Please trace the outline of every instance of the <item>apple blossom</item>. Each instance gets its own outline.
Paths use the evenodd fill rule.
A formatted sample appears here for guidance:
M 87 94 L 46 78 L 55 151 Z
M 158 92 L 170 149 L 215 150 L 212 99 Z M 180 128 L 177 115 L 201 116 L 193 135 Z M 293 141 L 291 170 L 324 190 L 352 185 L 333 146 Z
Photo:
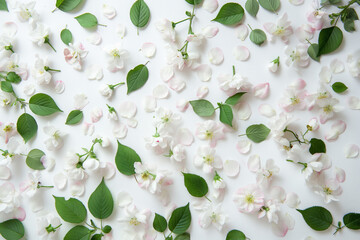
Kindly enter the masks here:
M 37 12 L 35 10 L 36 1 L 31 1 L 27 3 L 22 3 L 18 4 L 16 11 L 17 16 L 20 21 L 24 22 L 29 21 L 30 24 L 32 24 L 36 22 L 38 20 L 39 16 Z
M 293 34 L 293 30 L 291 26 L 290 25 L 290 21 L 288 21 L 288 17 L 286 13 L 285 13 L 278 19 L 276 24 L 272 23 L 265 23 L 264 25 L 264 29 L 274 37 L 280 37 L 283 42 L 287 43 L 288 41 L 289 36 Z
M 116 72 L 124 68 L 124 64 L 125 64 L 124 60 L 127 56 L 128 55 L 128 51 L 122 48 L 122 44 L 118 43 L 117 44 L 110 46 L 105 47 L 104 50 L 106 54 L 107 60 L 107 69 L 112 72 Z
M 223 139 L 225 137 L 224 130 L 224 126 L 221 124 L 212 120 L 207 120 L 203 122 L 198 124 L 196 131 L 196 135 L 199 139 L 204 140 L 210 140 L 210 145 L 211 147 L 215 147 L 217 142 L 217 140 Z
M 286 60 L 285 61 L 288 66 L 303 67 L 303 68 L 308 66 L 310 62 L 310 58 L 307 52 L 307 46 L 303 44 L 298 44 L 295 48 L 291 48 L 288 46 L 286 46 L 285 51 L 286 56 Z
M 42 46 L 43 44 L 47 44 L 56 52 L 55 48 L 54 48 L 50 42 L 49 36 L 50 32 L 49 28 L 45 25 L 41 23 L 36 23 L 36 27 L 30 32 L 30 35 L 32 42 L 36 43 L 38 46 Z
M 264 195 L 260 188 L 254 184 L 250 185 L 245 186 L 247 187 L 240 188 L 237 190 L 233 198 L 233 200 L 235 204 L 240 212 L 248 213 L 252 213 L 258 211 L 264 204 Z
M 72 65 L 75 70 L 81 70 L 82 66 L 83 59 L 87 56 L 88 52 L 89 51 L 86 51 L 82 43 L 78 42 L 80 43 L 74 43 L 76 44 L 69 43 L 69 48 L 65 48 L 64 51 L 65 60 L 68 64 Z
M 148 226 L 148 222 L 150 217 L 151 212 L 147 209 L 139 210 L 137 208 L 134 204 L 130 204 L 129 206 L 125 207 L 125 208 L 122 215 L 121 216 L 118 220 L 123 226 L 122 230 L 123 229 L 127 235 L 126 239 L 133 240 L 143 240 L 146 234 Z
M 238 72 L 233 75 L 227 74 L 222 74 L 218 76 L 218 80 L 220 85 L 220 88 L 224 91 L 230 96 L 235 94 L 237 92 L 245 92 L 249 91 L 252 87 L 252 84 L 248 81 L 246 77 L 241 76 Z
M 203 172 L 206 173 L 211 173 L 216 169 L 222 169 L 223 165 L 222 161 L 219 156 L 215 154 L 216 150 L 207 145 L 203 145 L 198 148 L 197 153 L 197 154 L 194 159 L 194 165 L 197 167 L 202 167 Z
M 58 230 L 62 224 L 61 223 L 59 218 L 51 213 L 46 213 L 48 214 L 43 214 L 37 217 L 36 221 L 38 230 L 37 232 L 39 236 L 42 240 L 47 240 L 56 239 L 58 234 Z
M 46 147 L 49 151 L 54 151 L 60 149 L 63 145 L 63 139 L 62 139 L 66 134 L 62 132 L 53 126 L 49 125 L 43 128 L 44 133 L 50 137 L 46 139 L 45 139 L 44 143 Z

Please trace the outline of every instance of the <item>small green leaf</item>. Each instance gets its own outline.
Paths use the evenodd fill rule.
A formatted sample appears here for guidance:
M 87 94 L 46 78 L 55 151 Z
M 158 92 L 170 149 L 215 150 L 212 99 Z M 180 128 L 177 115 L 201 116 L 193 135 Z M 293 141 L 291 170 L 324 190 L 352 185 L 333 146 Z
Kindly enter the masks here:
M 232 127 L 233 115 L 232 109 L 229 105 L 223 104 L 218 104 L 220 111 L 220 117 L 219 117 L 221 122 L 230 126 L 231 127 Z
M 344 223 L 347 228 L 355 230 L 359 230 L 360 228 L 360 214 L 358 213 L 349 213 L 345 215 L 344 214 L 343 221 Z
M 87 215 L 87 211 L 85 207 L 82 202 L 77 199 L 73 198 L 68 199 L 70 200 L 65 200 L 65 198 L 63 197 L 59 197 L 53 196 L 55 199 L 55 206 L 58 213 L 61 218 L 65 221 L 71 223 L 81 223 L 85 220 Z
M 341 93 L 347 90 L 349 88 L 346 85 L 340 82 L 336 82 L 332 85 L 332 89 L 337 93 Z
M 57 106 L 55 102 L 49 95 L 43 93 L 39 93 L 32 96 L 29 101 L 29 106 L 31 111 L 35 114 L 41 116 L 47 116 L 53 114 L 57 112 L 62 112 L 62 110 Z
M 325 28 L 320 31 L 319 37 L 318 41 L 319 49 L 317 56 L 321 56 L 321 55 L 330 53 L 334 51 L 341 45 L 343 38 L 343 33 L 338 27 L 334 26 L 333 27 Z
M 355 25 L 354 20 L 348 19 L 347 18 L 344 22 L 344 29 L 348 32 L 352 32 L 356 30 L 355 27 Z
M 12 93 L 14 92 L 11 82 L 5 81 L 1 81 L 1 90 L 5 92 Z
M 324 142 L 320 139 L 312 138 L 310 141 L 311 147 L 310 145 L 309 151 L 311 154 L 320 153 L 326 153 L 326 146 Z
M 8 9 L 7 5 L 6 0 L 0 0 L 0 10 L 7 11 L 8 11 Z
M 359 20 L 358 16 L 354 8 L 346 8 L 341 16 L 341 21 L 345 22 L 343 21 L 347 20 L 351 20 L 356 21 L 354 20 Z
M 165 231 L 167 227 L 167 223 L 166 219 L 162 216 L 156 213 L 155 214 L 155 215 L 153 223 L 153 227 L 156 231 L 160 232 L 164 232 Z
M 234 106 L 238 103 L 240 99 L 246 92 L 239 92 L 235 94 L 226 99 L 225 103 L 230 105 Z
M 236 3 L 225 3 L 221 8 L 215 19 L 211 20 L 214 21 L 215 21 L 225 25 L 234 25 L 240 23 L 243 18 L 244 14 L 244 10 L 242 6 L 240 4 Z
M 20 83 L 21 81 L 21 77 L 17 74 L 14 72 L 8 72 L 6 76 L 6 81 L 14 83 Z
M 323 231 L 329 228 L 333 221 L 333 219 L 331 213 L 326 209 L 322 207 L 318 206 L 314 206 L 303 210 L 297 209 L 297 211 L 301 213 L 306 223 L 313 229 L 317 231 Z
M 199 116 L 204 117 L 208 117 L 213 115 L 215 111 L 215 109 L 213 105 L 208 101 L 204 99 L 200 99 L 198 100 L 194 100 L 189 102 L 191 105 L 195 113 Z
M 71 11 L 77 7 L 82 1 L 83 0 L 57 0 L 56 3 L 56 7 L 60 9 L 62 11 L 67 12 Z
M 267 39 L 265 32 L 260 29 L 255 29 L 251 31 L 250 36 L 250 40 L 254 43 L 259 46 L 263 44 Z
M 88 202 L 88 208 L 92 215 L 96 218 L 101 219 L 105 219 L 107 218 L 111 215 L 113 211 L 114 203 L 112 195 L 109 189 L 106 185 L 103 178 L 101 182 L 95 190 L 91 195 Z
M 24 113 L 18 118 L 17 123 L 17 130 L 20 135 L 21 135 L 25 142 L 26 143 L 33 137 L 35 136 L 37 132 L 38 126 L 35 119 L 30 115 L 26 113 Z
M 150 17 L 150 11 L 148 6 L 145 2 L 144 0 L 136 0 L 134 4 L 132 6 L 130 10 L 130 19 L 133 24 L 137 27 L 141 28 L 145 26 L 148 22 Z
M 229 231 L 226 237 L 226 240 L 246 240 L 246 237 L 244 233 L 238 230 L 233 230 Z
M 45 168 L 42 163 L 41 160 L 42 157 L 45 156 L 45 153 L 42 151 L 38 149 L 32 149 L 28 154 L 26 159 L 26 163 L 29 168 L 36 170 L 44 170 Z
M 184 178 L 184 182 L 185 186 L 190 194 L 191 195 L 195 197 L 201 197 L 205 196 L 208 192 L 208 186 L 205 180 L 200 176 L 193 174 L 187 173 L 183 173 Z
M 62 40 L 64 44 L 69 45 L 70 42 L 71 44 L 72 40 L 72 33 L 66 28 L 62 30 L 60 34 L 61 40 Z
M 0 223 L 0 234 L 7 240 L 17 240 L 22 238 L 25 234 L 25 230 L 23 225 L 22 222 L 17 219 L 11 219 Z
M 245 8 L 246 10 L 251 16 L 256 17 L 257 14 L 259 9 L 259 2 L 258 4 L 257 0 L 247 0 L 245 4 Z
M 192 5 L 198 5 L 202 3 L 204 1 L 202 0 L 187 0 L 185 1 Z
M 89 240 L 92 234 L 92 230 L 89 229 L 83 226 L 82 226 L 79 225 L 74 227 L 68 231 L 64 238 L 64 240 Z
M 75 18 L 79 23 L 82 27 L 86 28 L 90 28 L 94 27 L 98 25 L 98 22 L 97 17 L 90 13 L 85 13 L 76 17 Z
M 79 123 L 83 118 L 83 112 L 80 110 L 74 110 L 70 112 L 66 120 L 65 124 L 68 125 L 73 125 Z
M 107 225 L 101 230 L 105 233 L 110 233 L 112 231 L 112 227 L 108 225 Z
M 145 66 L 147 65 L 140 64 L 133 69 L 128 72 L 127 77 L 127 94 L 128 94 L 140 88 L 146 83 L 149 77 L 149 75 L 148 68 Z
M 256 124 L 249 126 L 246 130 L 246 134 L 249 139 L 256 143 L 259 143 L 265 140 L 269 134 L 270 133 L 270 129 L 268 128 L 263 124 Z
M 118 169 L 122 174 L 130 176 L 131 175 L 135 174 L 135 170 L 134 163 L 137 162 L 141 162 L 141 160 L 139 156 L 134 150 L 127 146 L 123 145 L 118 141 L 118 145 L 117 152 L 115 158 L 115 162 Z
M 182 234 L 176 236 L 174 240 L 190 240 L 190 234 L 186 232 Z
M 96 234 L 91 237 L 91 240 L 101 240 L 103 236 L 103 235 L 101 232 L 100 234 Z
M 314 60 L 318 62 L 320 61 L 320 57 L 318 57 L 319 45 L 314 43 L 312 44 L 308 47 L 308 48 L 307 52 L 310 57 Z
M 259 0 L 259 4 L 264 8 L 267 10 L 274 12 L 274 13 L 279 9 L 280 5 L 280 0 Z
M 189 207 L 189 202 L 186 206 L 180 207 L 174 210 L 171 215 L 168 226 L 170 231 L 176 234 L 181 234 L 186 232 L 189 227 L 191 223 L 191 213 Z

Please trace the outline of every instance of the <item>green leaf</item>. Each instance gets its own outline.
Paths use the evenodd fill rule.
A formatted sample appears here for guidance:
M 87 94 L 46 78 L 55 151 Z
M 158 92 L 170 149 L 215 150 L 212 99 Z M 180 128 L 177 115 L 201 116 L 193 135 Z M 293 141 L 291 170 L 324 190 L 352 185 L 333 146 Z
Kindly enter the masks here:
M 211 20 L 214 21 L 215 21 L 225 25 L 234 25 L 240 23 L 243 18 L 244 14 L 244 10 L 240 4 L 236 3 L 225 3 L 221 8 L 215 19 Z
M 341 2 L 341 0 L 329 0 L 329 3 L 333 5 L 337 4 Z
M 62 11 L 67 12 L 71 11 L 77 7 L 82 1 L 83 0 L 57 0 L 56 3 L 56 7 L 60 9 Z
M 70 112 L 66 120 L 65 124 L 68 125 L 73 125 L 79 123 L 83 118 L 83 112 L 80 110 L 74 110 Z
M 66 28 L 62 30 L 60 34 L 61 40 L 62 40 L 64 44 L 69 45 L 70 42 L 71 44 L 72 40 L 72 33 Z
M 263 124 L 256 124 L 249 126 L 246 130 L 246 134 L 249 139 L 256 143 L 259 143 L 265 140 L 269 134 L 270 133 L 270 129 L 268 128 Z
M 153 223 L 153 227 L 156 231 L 160 232 L 164 232 L 165 231 L 167 227 L 167 223 L 166 219 L 162 216 L 156 213 L 155 214 L 155 215 Z
M 352 32 L 356 30 L 355 27 L 355 25 L 354 20 L 348 19 L 347 18 L 344 22 L 344 29 L 348 32 Z
M 25 230 L 23 225 L 22 222 L 17 219 L 11 219 L 0 223 L 0 234 L 7 240 L 17 240 L 22 238 L 25 234 Z
M 130 176 L 131 175 L 135 174 L 135 170 L 134 163 L 137 162 L 141 162 L 141 160 L 139 156 L 134 150 L 127 146 L 123 145 L 118 141 L 118 145 L 117 152 L 115 158 L 115 162 L 118 169 L 122 174 Z
M 130 10 L 130 17 L 131 21 L 135 26 L 140 28 L 144 27 L 148 23 L 150 16 L 150 11 L 148 6 L 145 2 L 144 0 L 137 0 L 132 6 Z
M 225 103 L 230 105 L 234 106 L 238 103 L 240 99 L 246 92 L 239 92 L 235 94 L 226 99 Z
M 190 240 L 190 234 L 186 232 L 182 234 L 176 236 L 174 240 Z
M 191 105 L 195 113 L 199 116 L 204 117 L 208 117 L 213 115 L 215 111 L 215 109 L 213 105 L 208 101 L 204 99 L 200 99 L 198 100 L 194 100 L 189 102 Z
M 263 44 L 267 39 L 265 32 L 260 29 L 255 29 L 251 31 L 250 36 L 250 40 L 254 43 L 259 46 Z
M 25 142 L 26 143 L 33 137 L 34 137 L 37 132 L 38 126 L 35 119 L 30 115 L 26 113 L 24 113 L 18 118 L 17 123 L 17 130 L 20 135 L 21 135 Z
M 320 153 L 326 153 L 326 146 L 324 142 L 320 139 L 312 138 L 310 141 L 311 147 L 310 145 L 309 151 L 311 154 Z
M 127 94 L 128 94 L 142 87 L 147 81 L 149 76 L 148 69 L 146 66 L 147 65 L 140 64 L 133 69 L 128 72 L 127 77 Z
M 32 96 L 29 101 L 29 106 L 31 111 L 35 114 L 41 116 L 47 116 L 53 114 L 57 112 L 62 112 L 62 110 L 57 106 L 55 102 L 49 95 L 43 93 L 39 93 Z
M 318 56 L 319 46 L 319 45 L 314 43 L 312 44 L 308 47 L 308 48 L 307 52 L 310 57 L 314 60 L 318 62 L 320 61 L 320 57 Z
M 41 160 L 41 159 L 45 154 L 44 152 L 38 149 L 32 149 L 28 154 L 26 159 L 26 163 L 29 168 L 36 170 L 44 170 L 45 168 L 42 163 Z
M 247 0 L 245 4 L 245 8 L 246 10 L 251 16 L 256 17 L 257 14 L 259 9 L 259 2 L 258 4 L 257 0 Z
M 208 192 L 208 186 L 205 180 L 200 176 L 193 174 L 187 173 L 183 173 L 184 178 L 184 182 L 185 186 L 190 194 L 191 195 L 195 197 L 201 197 L 205 196 Z
M 108 225 L 104 226 L 106 227 L 103 227 L 102 231 L 105 233 L 110 233 L 112 231 L 112 227 Z
M 61 218 L 65 221 L 71 223 L 81 223 L 85 220 L 87 215 L 87 211 L 85 207 L 82 202 L 77 199 L 73 198 L 68 199 L 70 200 L 65 200 L 65 198 L 63 197 L 59 197 L 53 196 L 55 199 L 55 206 L 58 213 Z
M 8 72 L 6 76 L 6 81 L 14 83 L 20 83 L 21 81 L 21 77 L 17 74 L 14 72 Z
M 350 20 L 354 20 L 354 21 L 359 19 L 357 14 L 354 8 L 347 8 L 347 10 L 346 8 L 341 16 L 341 21 L 343 21 L 344 23 L 344 21 L 349 19 Z
M 246 240 L 246 237 L 244 233 L 238 230 L 233 230 L 229 231 L 226 237 L 226 240 Z
M 323 231 L 329 228 L 333 221 L 333 219 L 331 213 L 326 209 L 322 207 L 318 206 L 314 206 L 303 210 L 297 209 L 297 211 L 301 213 L 306 223 L 313 229 L 317 231 Z
M 1 81 L 1 90 L 5 92 L 12 93 L 14 92 L 11 82 L 5 81 Z
M 355 230 L 359 230 L 360 228 L 360 214 L 358 213 L 349 213 L 345 215 L 344 214 L 343 221 L 344 223 L 347 228 Z
M 109 189 L 106 185 L 103 178 L 100 184 L 99 185 L 91 195 L 88 202 L 88 208 L 92 215 L 96 218 L 101 219 L 105 219 L 109 217 L 112 213 L 113 211 L 114 203 L 112 195 Z
M 185 1 L 192 5 L 198 5 L 202 3 L 204 1 L 202 0 L 187 0 Z
M 346 85 L 340 82 L 336 82 L 332 85 L 332 89 L 337 93 L 341 93 L 347 90 L 349 88 Z
M 0 0 L 0 10 L 7 11 L 8 11 L 8 9 L 7 5 L 6 0 Z
M 68 231 L 64 238 L 64 240 L 89 240 L 92 234 L 92 230 L 89 229 L 83 226 L 82 226 L 79 225 L 74 227 Z
M 91 237 L 91 240 L 101 240 L 103 235 L 101 232 L 100 234 L 96 234 Z
M 318 41 L 319 49 L 317 56 L 321 56 L 321 55 L 330 53 L 334 51 L 341 45 L 343 38 L 343 33 L 338 27 L 334 26 L 333 27 L 325 28 L 320 31 L 319 37 Z
M 221 122 L 228 125 L 232 127 L 233 115 L 232 109 L 229 105 L 223 104 L 218 104 L 220 111 L 220 117 L 219 117 Z
M 86 28 L 90 28 L 94 27 L 98 25 L 98 22 L 97 17 L 90 13 L 85 13 L 76 17 L 75 18 L 79 23 L 82 27 Z
M 191 213 L 189 207 L 189 202 L 186 206 L 180 207 L 174 210 L 171 215 L 168 226 L 170 231 L 176 234 L 181 234 L 186 232 L 189 227 L 191 223 Z
M 259 0 L 260 5 L 267 10 L 274 12 L 274 13 L 279 9 L 280 5 L 280 0 Z

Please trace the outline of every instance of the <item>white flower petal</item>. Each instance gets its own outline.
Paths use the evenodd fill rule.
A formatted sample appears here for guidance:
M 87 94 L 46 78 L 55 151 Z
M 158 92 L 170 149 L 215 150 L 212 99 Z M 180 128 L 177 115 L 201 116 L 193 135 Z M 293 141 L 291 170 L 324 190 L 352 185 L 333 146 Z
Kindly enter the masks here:
M 235 33 L 236 33 L 237 38 L 243 41 L 245 40 L 248 35 L 248 27 L 244 24 L 239 25 L 236 29 Z
M 2 29 L 3 33 L 10 37 L 14 37 L 16 35 L 18 27 L 17 27 L 16 23 L 12 22 L 5 22 L 2 27 Z
M 153 96 L 158 99 L 163 99 L 168 97 L 169 95 L 169 91 L 167 86 L 163 84 L 160 84 L 156 86 L 153 90 Z
M 286 193 L 284 189 L 282 187 L 278 186 L 273 186 L 275 187 L 271 187 L 269 194 L 269 198 L 271 199 L 280 201 L 282 203 L 285 201 L 286 197 Z
M 348 99 L 348 104 L 350 109 L 356 110 L 360 110 L 360 98 L 359 98 L 355 96 L 350 96 Z
M 296 6 L 301 5 L 304 3 L 304 0 L 289 0 L 290 3 Z
M 258 98 L 262 99 L 266 98 L 269 94 L 270 86 L 269 88 L 269 83 L 261 83 L 263 84 L 259 84 L 254 87 L 253 92 L 254 96 Z
M 268 104 L 262 104 L 260 105 L 258 111 L 259 109 L 260 114 L 266 117 L 270 118 L 276 115 L 276 112 L 272 106 Z
M 141 51 L 145 57 L 150 58 L 154 56 L 156 52 L 156 48 L 155 44 L 151 43 L 147 42 L 149 43 L 144 43 L 141 48 Z
M 85 135 L 92 136 L 93 132 L 94 134 L 95 129 L 94 124 L 90 123 L 84 122 L 82 126 L 83 134 Z
M 256 155 L 251 155 L 248 160 L 247 165 L 247 166 L 249 170 L 250 171 L 255 173 L 259 170 L 261 166 L 260 157 L 259 155 L 255 154 Z
M 31 96 L 35 93 L 36 89 L 35 90 L 35 85 L 31 83 L 26 83 L 28 84 L 24 85 L 23 91 L 27 96 Z
M 216 47 L 217 48 L 213 48 L 209 51 L 208 56 L 208 58 L 210 62 L 211 63 L 215 65 L 217 65 L 221 64 L 224 60 L 224 55 L 221 49 Z
M 104 168 L 102 168 L 102 177 L 103 175 L 106 180 L 107 180 L 111 179 L 116 173 L 115 167 L 114 167 L 112 163 L 108 162 L 104 163 L 106 164 Z
M 185 88 L 186 84 L 186 82 L 181 78 L 175 77 L 171 79 L 170 79 L 168 83 L 169 87 L 174 90 L 174 91 L 179 92 Z
M 210 66 L 206 64 L 203 64 L 199 66 L 196 70 L 197 75 L 198 77 L 201 81 L 206 82 L 210 80 L 212 76 L 212 70 Z
M 359 156 L 359 146 L 354 144 L 350 144 L 345 147 L 345 157 L 348 158 L 357 158 L 355 157 Z
M 116 12 L 115 8 L 106 4 L 103 4 L 102 7 L 102 12 L 105 17 L 109 19 L 111 19 L 115 17 L 116 16 Z
M 0 179 L 2 180 L 6 180 L 10 178 L 11 177 L 11 173 L 10 169 L 6 166 L 2 165 L 0 165 Z
M 117 205 L 122 208 L 127 206 L 131 204 L 133 201 L 133 200 L 129 193 L 122 191 L 118 193 L 117 198 Z
M 218 7 L 218 0 L 204 0 L 202 5 L 202 9 L 203 8 L 207 11 L 211 13 L 213 13 Z
M 194 139 L 194 138 L 190 130 L 186 128 L 182 128 L 178 131 L 177 132 L 177 141 L 183 145 L 188 146 L 189 146 L 193 143 Z
M 101 33 L 96 32 L 92 32 L 92 34 L 91 32 L 87 38 L 86 37 L 87 42 L 89 42 L 91 44 L 95 45 L 99 45 L 101 43 L 102 39 L 101 35 L 99 34 Z
M 132 102 L 128 101 L 126 101 L 119 104 L 118 112 L 120 116 L 126 118 L 130 119 L 134 117 L 136 115 L 137 109 L 136 104 Z
M 336 180 L 341 183 L 343 183 L 346 179 L 346 175 L 345 171 L 341 168 L 337 167 L 336 166 L 334 170 L 335 172 Z
M 337 59 L 334 59 L 330 64 L 330 68 L 332 72 L 333 73 L 337 74 L 343 72 L 345 68 L 344 63 L 341 61 Z
M 246 154 L 250 152 L 252 144 L 248 139 L 243 139 L 245 140 L 239 140 L 236 145 L 236 149 L 237 149 L 239 153 L 244 154 Z
M 226 160 L 223 166 L 225 174 L 229 177 L 233 177 L 237 176 L 240 170 L 240 166 L 238 161 L 232 160 Z
M 145 111 L 148 112 L 154 112 L 157 106 L 157 102 L 155 97 L 151 96 L 145 96 L 147 97 L 143 98 L 143 106 Z
M 82 110 L 89 102 L 86 95 L 82 93 L 78 94 L 77 93 L 74 97 L 74 108 L 77 110 Z
M 95 123 L 99 121 L 102 117 L 103 116 L 103 112 L 101 108 L 99 107 L 94 107 L 91 111 L 90 115 L 91 117 L 92 122 Z
M 239 119 L 244 120 L 245 120 L 249 119 L 252 113 L 251 109 L 249 104 L 245 102 L 240 102 L 240 103 L 236 105 L 237 111 L 238 109 Z
M 189 101 L 185 99 L 179 99 L 176 104 L 176 108 L 180 111 L 182 112 L 186 111 L 189 106 Z
M 160 75 L 161 79 L 165 82 L 168 82 L 174 75 L 174 71 L 172 66 L 169 65 L 164 67 L 160 70 Z
M 57 189 L 61 190 L 64 189 L 67 183 L 67 179 L 66 175 L 65 175 L 62 173 L 57 173 L 54 177 L 53 179 L 54 185 Z
M 86 69 L 86 74 L 88 79 L 91 80 L 101 80 L 103 77 L 103 71 L 101 66 L 96 64 L 95 64 L 93 65 L 92 65 Z
M 113 129 L 113 133 L 115 138 L 117 138 L 121 139 L 126 137 L 127 135 L 128 130 L 126 125 L 122 123 L 118 123 L 120 124 L 115 125 Z
M 329 83 L 331 81 L 332 75 L 330 70 L 327 66 L 323 66 L 319 74 L 320 81 L 324 83 Z
M 345 131 L 346 127 L 346 123 L 344 121 L 340 120 L 338 120 L 332 125 L 330 131 L 326 134 L 325 139 L 328 141 L 332 141 L 336 140 L 339 136 L 340 135 Z
M 126 119 L 126 122 L 128 126 L 132 128 L 136 128 L 138 124 L 138 121 L 136 119 L 132 118 L 133 119 Z
M 197 91 L 197 98 L 201 99 L 205 97 L 206 97 L 209 92 L 209 88 L 206 86 L 200 86 Z
M 215 26 L 209 25 L 202 29 L 202 35 L 207 38 L 212 38 L 216 36 L 219 31 L 219 28 Z
M 301 90 L 305 88 L 306 86 L 306 81 L 303 81 L 305 80 L 299 78 L 299 79 L 296 80 L 291 82 L 289 86 L 289 87 L 293 88 L 297 90 Z
M 286 195 L 286 198 L 285 203 L 286 203 L 288 207 L 293 208 L 297 208 L 300 204 L 301 202 L 298 195 L 295 193 L 291 192 Z
M 233 49 L 233 54 L 236 60 L 241 61 L 245 61 L 249 59 L 250 55 L 250 53 L 247 47 L 243 46 L 238 46 Z
M 54 89 L 57 94 L 59 94 L 63 93 L 65 89 L 65 85 L 64 81 L 58 80 L 55 82 L 55 86 Z
M 124 38 L 124 37 L 126 33 L 126 26 L 123 24 L 118 24 L 116 27 L 115 33 L 116 31 L 116 33 L 121 39 Z
M 85 191 L 85 187 L 84 183 L 80 182 L 79 182 L 72 184 L 70 187 L 70 191 L 73 196 L 77 196 L 78 197 L 83 195 Z

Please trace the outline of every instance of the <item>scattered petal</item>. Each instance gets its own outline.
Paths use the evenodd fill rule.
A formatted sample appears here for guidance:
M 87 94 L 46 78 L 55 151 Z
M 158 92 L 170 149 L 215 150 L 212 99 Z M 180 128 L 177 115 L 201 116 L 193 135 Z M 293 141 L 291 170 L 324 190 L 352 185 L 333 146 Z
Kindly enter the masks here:
M 302 79 L 298 79 L 290 83 L 289 87 L 293 88 L 297 90 L 303 90 L 306 86 L 306 81 L 305 81 Z
M 269 84 L 270 83 L 261 83 L 263 84 L 259 84 L 255 86 L 253 90 L 255 98 L 256 97 L 262 99 L 266 98 L 269 94 L 269 89 L 270 91 Z
M 106 4 L 103 4 L 102 7 L 102 12 L 105 17 L 109 19 L 111 19 L 115 17 L 116 16 L 116 12 L 115 8 Z
M 296 6 L 301 5 L 304 3 L 304 0 L 289 0 L 290 3 Z
M 135 103 L 129 101 L 125 101 L 125 102 L 120 103 L 118 112 L 120 116 L 126 118 L 130 119 L 134 117 L 135 116 L 137 111 L 137 107 L 136 107 Z
M 250 152 L 252 144 L 250 140 L 246 139 L 242 140 L 239 140 L 237 143 L 236 148 L 238 151 L 238 152 L 242 154 L 246 154 Z
M 243 61 L 245 61 L 249 59 L 250 53 L 247 47 L 243 46 L 238 46 L 233 49 L 233 54 L 236 60 Z
M 103 71 L 101 66 L 94 64 L 96 65 L 92 65 L 86 69 L 86 74 L 88 79 L 91 80 L 101 80 L 103 77 Z
M 332 125 L 330 130 L 327 135 L 326 133 L 325 139 L 328 141 L 332 141 L 336 140 L 339 136 L 340 135 L 345 131 L 346 127 L 346 123 L 344 121 L 340 120 L 338 120 Z
M 207 38 L 212 38 L 216 36 L 219 31 L 219 28 L 215 26 L 209 25 L 211 26 L 206 26 L 206 27 L 202 29 L 202 35 Z
M 145 57 L 150 58 L 154 56 L 156 52 L 156 48 L 155 44 L 151 43 L 147 42 L 149 43 L 144 43 L 141 48 L 141 51 Z
M 243 41 L 245 40 L 248 35 L 248 27 L 244 24 L 239 25 L 236 29 L 236 34 L 237 38 Z
M 330 70 L 327 66 L 323 66 L 319 74 L 320 81 L 324 83 L 329 83 L 331 81 L 332 75 Z
M 199 99 L 201 99 L 205 97 L 206 97 L 209 92 L 209 88 L 206 86 L 200 86 L 197 91 L 197 94 L 196 94 Z
M 213 13 L 218 7 L 218 0 L 204 0 L 202 7 L 203 8 L 207 11 L 211 13 Z
M 223 165 L 224 170 L 225 174 L 229 177 L 233 177 L 237 176 L 240 170 L 240 166 L 238 161 L 232 160 L 226 160 Z
M 157 102 L 155 97 L 151 96 L 146 96 L 143 100 L 143 106 L 145 111 L 148 112 L 154 112 L 157 106 Z
M 86 95 L 82 93 L 78 94 L 77 93 L 74 97 L 74 108 L 77 110 L 82 110 L 89 102 Z
M 360 110 L 360 98 L 359 98 L 355 96 L 350 96 L 348 100 L 348 104 L 350 108 L 351 109 L 356 110 Z
M 131 204 L 133 201 L 133 200 L 129 193 L 122 191 L 118 193 L 117 198 L 117 205 L 122 208 L 127 206 Z
M 57 189 L 61 190 L 64 189 L 67 183 L 67 179 L 66 175 L 65 175 L 62 173 L 57 173 L 54 177 L 53 182 L 54 180 L 54 185 Z
M 70 187 L 70 191 L 72 195 L 78 197 L 83 195 L 85 191 L 85 188 L 84 183 L 80 182 L 77 182 L 73 184 Z
M 153 96 L 158 99 L 163 99 L 168 97 L 169 95 L 169 91 L 167 86 L 163 84 L 160 84 L 156 86 L 153 90 Z
M 55 85 L 54 89 L 57 94 L 60 94 L 64 92 L 65 88 L 65 83 L 63 81 L 59 80 L 58 79 L 55 83 Z
M 332 73 L 336 74 L 340 73 L 344 71 L 345 67 L 343 62 L 337 59 L 334 59 L 330 64 L 330 68 L 332 72 Z
M 132 118 L 133 119 L 127 119 L 126 122 L 128 126 L 132 128 L 136 128 L 138 124 L 138 121 L 136 119 Z
M 2 180 L 6 180 L 10 178 L 11 177 L 11 173 L 10 169 L 6 166 L 2 165 L 0 165 L 0 179 Z
M 224 55 L 221 49 L 219 48 L 213 48 L 209 51 L 208 56 L 208 58 L 210 62 L 211 63 L 215 65 L 217 65 L 221 64 L 224 60 Z
M 90 112 L 92 122 L 95 123 L 99 121 L 102 117 L 103 116 L 103 112 L 101 108 L 99 107 L 95 107 L 91 110 L 91 114 Z
M 199 66 L 196 70 L 197 75 L 198 77 L 201 81 L 206 82 L 210 80 L 212 76 L 212 70 L 210 66 L 206 64 L 203 64 Z
M 240 102 L 240 103 L 236 105 L 236 107 L 238 111 L 239 115 L 239 119 L 244 120 L 248 120 L 250 117 L 252 113 L 251 109 L 249 104 L 245 102 Z
M 174 75 L 174 70 L 172 66 L 169 65 L 164 67 L 160 70 L 160 74 L 161 78 L 164 82 L 168 82 Z
M 168 83 L 170 88 L 177 92 L 179 92 L 185 88 L 186 84 L 186 82 L 181 78 L 175 77 L 171 79 L 170 79 Z
M 121 139 L 126 137 L 127 135 L 128 130 L 126 125 L 122 123 L 118 123 L 120 124 L 116 124 L 113 129 L 113 133 L 115 138 L 117 138 Z
M 261 165 L 260 159 L 259 155 L 255 154 L 257 155 L 253 155 L 249 157 L 247 164 L 247 166 L 249 170 L 250 171 L 255 173 L 260 169 Z
M 348 158 L 355 158 L 359 156 L 359 146 L 354 144 L 350 144 L 345 147 L 345 157 Z
M 95 129 L 94 125 L 91 123 L 84 122 L 82 126 L 83 134 L 85 135 L 92 136 L 93 132 L 94 134 Z
M 345 171 L 341 168 L 337 167 L 336 166 L 334 170 L 335 172 L 336 180 L 341 183 L 343 183 L 346 179 L 346 175 Z
M 115 33 L 116 31 L 116 33 L 121 39 L 124 38 L 124 37 L 126 33 L 126 26 L 123 24 L 118 24 L 116 27 Z
M 180 111 L 182 112 L 186 111 L 189 106 L 189 101 L 185 99 L 179 99 L 176 104 L 176 108 Z
M 16 23 L 12 22 L 5 22 L 2 27 L 3 33 L 7 35 L 7 36 L 12 38 L 13 37 L 16 35 L 18 27 L 17 27 Z
M 276 115 L 276 112 L 272 106 L 268 104 L 262 104 L 260 105 L 258 111 L 259 109 L 260 114 L 266 117 L 270 118 Z
M 99 34 L 101 33 L 96 32 L 92 32 L 86 39 L 89 43 L 95 45 L 99 45 L 101 43 L 102 39 L 101 35 Z
M 28 96 L 32 96 L 35 92 L 36 91 L 35 86 L 35 85 L 31 83 L 27 83 L 29 84 L 24 85 L 23 91 L 25 95 L 26 94 Z
M 186 128 L 182 128 L 178 131 L 177 132 L 177 142 L 181 143 L 182 145 L 189 146 L 193 143 L 194 139 L 194 138 L 190 130 Z
M 298 206 L 299 206 L 301 202 L 298 195 L 295 193 L 291 192 L 286 195 L 286 198 L 285 203 L 286 203 L 288 207 L 293 208 L 298 208 Z

